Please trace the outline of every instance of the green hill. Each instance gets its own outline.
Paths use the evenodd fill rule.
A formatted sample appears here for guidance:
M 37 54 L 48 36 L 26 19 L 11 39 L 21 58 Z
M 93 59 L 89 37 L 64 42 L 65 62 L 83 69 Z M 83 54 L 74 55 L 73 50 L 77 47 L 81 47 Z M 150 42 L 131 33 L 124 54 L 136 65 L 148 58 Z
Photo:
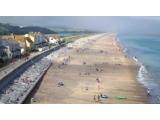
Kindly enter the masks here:
M 5 35 L 13 33 L 14 34 L 24 34 L 30 32 L 40 32 L 46 34 L 54 34 L 57 33 L 52 30 L 46 28 L 35 26 L 29 26 L 25 27 L 13 26 L 9 24 L 4 24 L 0 23 L 0 35 Z

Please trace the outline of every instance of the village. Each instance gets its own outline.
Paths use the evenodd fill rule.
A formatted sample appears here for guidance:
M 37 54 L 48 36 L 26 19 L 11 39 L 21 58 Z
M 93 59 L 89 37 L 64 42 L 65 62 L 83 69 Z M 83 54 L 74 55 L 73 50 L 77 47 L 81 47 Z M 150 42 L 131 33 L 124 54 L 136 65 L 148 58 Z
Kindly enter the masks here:
M 0 37 L 0 90 L 0 97 L 1 101 L 0 103 L 22 103 L 25 98 L 28 94 L 28 91 L 32 90 L 41 77 L 50 66 L 51 64 L 50 56 L 49 54 L 65 45 L 67 42 L 63 39 L 57 34 L 53 34 L 47 35 L 40 32 L 29 32 L 28 34 L 22 35 L 4 35 Z
M 66 42 L 56 34 L 57 35 L 46 35 L 40 32 L 30 32 L 24 35 L 13 35 L 15 34 L 8 35 L 4 35 L 0 36 L 0 66 L 3 66 L 8 63 L 12 61 L 14 60 L 12 59 L 18 59 L 22 57 L 26 57 L 26 60 L 31 53 L 39 51 L 40 52 L 41 52 L 50 48 L 51 46 L 60 45 L 60 44 Z
M 62 49 L 65 45 L 68 48 L 72 48 L 72 44 L 71 43 L 75 40 L 79 39 L 79 38 L 88 36 L 90 34 L 84 33 L 86 34 L 67 35 L 53 34 L 44 34 L 40 32 L 30 32 L 30 33 L 23 35 L 5 35 L 1 36 L 0 40 L 1 42 L 1 58 L 0 79 L 0 103 L 5 104 L 3 103 L 7 104 L 16 103 L 14 104 L 24 103 L 26 98 L 34 88 L 41 79 L 42 77 L 52 64 L 53 59 L 55 59 L 57 53 L 56 52 L 59 48 L 61 52 L 67 48 Z M 65 61 L 64 59 L 64 64 L 66 64 Z

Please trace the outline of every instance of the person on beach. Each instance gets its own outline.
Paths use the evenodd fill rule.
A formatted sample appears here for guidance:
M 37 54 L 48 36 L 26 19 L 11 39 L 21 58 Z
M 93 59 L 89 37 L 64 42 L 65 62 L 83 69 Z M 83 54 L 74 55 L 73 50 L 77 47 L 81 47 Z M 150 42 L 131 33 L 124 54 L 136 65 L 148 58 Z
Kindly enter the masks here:
M 103 98 L 102 92 L 101 94 L 100 92 L 100 97 Z
M 88 87 L 86 86 L 85 90 L 88 91 Z
M 96 95 L 94 95 L 94 98 L 93 98 L 96 103 Z
M 93 99 L 95 102 L 99 102 L 100 100 L 100 95 L 98 94 L 99 95 L 94 95 Z
M 149 87 L 148 89 L 147 87 L 147 95 L 150 96 L 151 96 L 150 91 Z
M 100 83 L 100 81 L 98 77 L 96 79 L 97 83 Z
M 98 93 L 97 99 L 99 103 L 100 100 L 100 95 Z
M 97 67 L 96 69 L 97 73 L 99 70 Z

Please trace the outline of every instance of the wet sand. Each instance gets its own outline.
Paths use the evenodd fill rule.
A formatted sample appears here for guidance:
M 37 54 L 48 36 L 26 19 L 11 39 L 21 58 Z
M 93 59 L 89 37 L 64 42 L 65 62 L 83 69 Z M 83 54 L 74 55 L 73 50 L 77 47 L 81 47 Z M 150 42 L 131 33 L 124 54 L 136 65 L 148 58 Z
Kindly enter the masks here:
M 104 104 L 113 103 L 129 103 L 127 104 L 133 103 L 137 104 L 138 103 L 148 103 L 148 99 L 145 90 L 142 85 L 137 82 L 136 77 L 138 66 L 131 60 L 127 58 L 119 47 L 116 41 L 116 36 L 113 34 L 104 34 L 98 36 L 83 38 L 77 41 L 76 42 L 72 49 L 67 49 L 63 52 L 54 60 L 52 65 L 44 77 L 42 81 L 40 86 L 34 96 L 33 95 L 34 100 L 33 104 L 38 104 L 51 103 L 55 104 L 60 103 L 65 104 L 69 103 L 70 104 L 95 104 L 100 103 Z M 103 97 L 109 97 L 107 98 L 102 98 L 98 99 L 98 95 L 102 93 Z M 58 84 L 63 83 L 64 85 Z

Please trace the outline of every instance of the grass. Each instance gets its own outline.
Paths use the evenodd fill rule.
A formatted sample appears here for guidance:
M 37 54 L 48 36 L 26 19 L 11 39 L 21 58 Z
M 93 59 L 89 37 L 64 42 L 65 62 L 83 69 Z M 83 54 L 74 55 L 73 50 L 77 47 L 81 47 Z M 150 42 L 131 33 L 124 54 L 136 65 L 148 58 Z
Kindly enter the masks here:
M 78 39 L 92 35 L 94 34 L 79 34 L 81 35 L 77 35 L 67 36 L 61 36 L 61 38 L 62 38 L 67 42 L 72 42 Z

